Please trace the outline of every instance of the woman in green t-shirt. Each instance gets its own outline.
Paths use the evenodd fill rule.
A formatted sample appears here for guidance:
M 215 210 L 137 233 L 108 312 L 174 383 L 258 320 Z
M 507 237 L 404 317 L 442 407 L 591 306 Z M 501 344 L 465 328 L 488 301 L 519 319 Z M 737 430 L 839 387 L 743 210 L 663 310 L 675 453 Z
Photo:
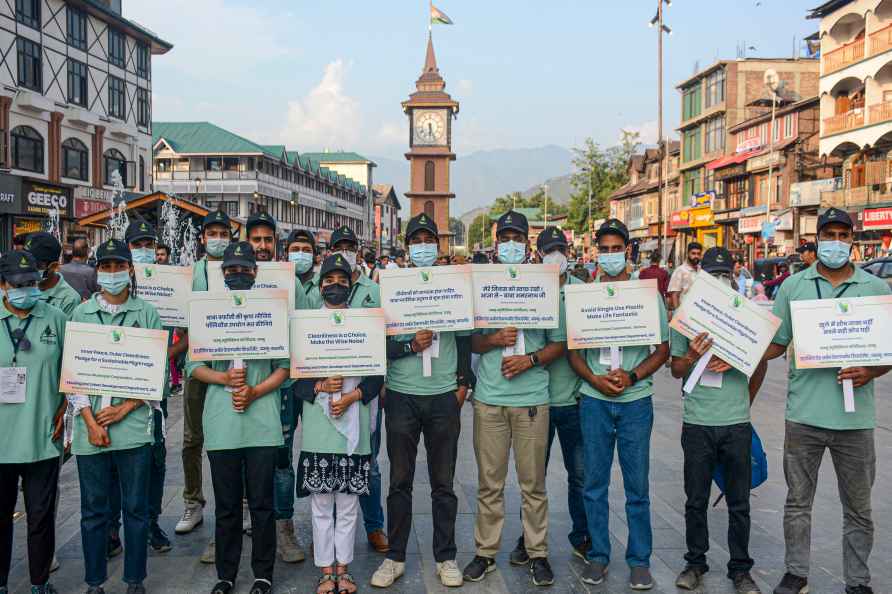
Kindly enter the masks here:
M 315 564 L 323 570 L 316 591 L 320 594 L 357 592 L 355 581 L 348 571 L 348 565 L 353 559 L 355 533 L 358 521 L 359 496 L 369 493 L 371 461 L 369 403 L 378 396 L 383 385 L 383 377 L 330 377 L 298 380 L 296 395 L 307 403 L 303 408 L 300 458 L 298 462 L 297 496 L 310 496 L 311 502 Z M 324 308 L 334 310 L 347 308 L 352 285 L 350 266 L 341 254 L 335 254 L 325 260 L 320 271 L 320 292 Z

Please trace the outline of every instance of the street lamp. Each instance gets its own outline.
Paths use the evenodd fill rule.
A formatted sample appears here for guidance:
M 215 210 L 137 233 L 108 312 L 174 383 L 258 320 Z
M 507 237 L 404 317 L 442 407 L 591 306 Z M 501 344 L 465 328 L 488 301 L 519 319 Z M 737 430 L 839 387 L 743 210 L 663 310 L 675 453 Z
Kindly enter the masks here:
M 657 28 L 658 44 L 658 162 L 658 224 L 658 250 L 663 251 L 663 206 L 664 202 L 663 197 L 664 186 L 663 181 L 663 163 L 667 153 L 663 135 L 663 34 L 671 35 L 671 28 L 663 23 L 664 3 L 667 7 L 671 5 L 671 0 L 657 0 L 657 12 L 648 24 Z
M 776 108 L 779 91 L 783 88 L 783 83 L 775 70 L 770 68 L 765 71 L 763 78 L 764 83 L 770 94 L 771 102 L 771 115 L 769 131 L 769 158 L 768 181 L 768 194 L 766 203 L 764 228 L 770 224 L 772 198 L 775 190 L 774 184 L 772 183 L 775 143 L 774 145 L 776 118 Z M 768 258 L 768 239 L 767 235 L 764 239 L 765 250 L 764 257 Z

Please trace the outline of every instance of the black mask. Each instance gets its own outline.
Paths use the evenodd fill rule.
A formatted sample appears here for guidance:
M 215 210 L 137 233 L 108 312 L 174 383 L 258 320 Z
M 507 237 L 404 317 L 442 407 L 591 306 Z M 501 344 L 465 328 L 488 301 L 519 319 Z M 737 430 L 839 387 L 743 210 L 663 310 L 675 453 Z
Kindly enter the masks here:
M 348 286 L 337 283 L 336 284 L 327 285 L 327 286 L 321 289 L 321 295 L 324 301 L 330 305 L 337 306 L 344 304 L 347 300 L 349 295 L 350 289 Z
M 254 275 L 244 272 L 237 272 L 225 276 L 225 284 L 229 290 L 249 290 L 253 287 L 255 280 Z

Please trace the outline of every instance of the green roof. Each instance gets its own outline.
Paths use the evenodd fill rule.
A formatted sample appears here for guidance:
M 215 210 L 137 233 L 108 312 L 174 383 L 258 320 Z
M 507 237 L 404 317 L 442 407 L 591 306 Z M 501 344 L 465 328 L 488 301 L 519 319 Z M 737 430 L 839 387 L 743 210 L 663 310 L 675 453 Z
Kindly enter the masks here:
M 335 151 L 331 152 L 303 153 L 304 155 L 313 160 L 323 163 L 348 162 L 368 162 L 374 164 L 371 160 L 355 152 Z
M 176 152 L 188 154 L 224 153 L 267 154 L 267 149 L 260 145 L 208 122 L 153 122 L 152 126 L 153 134 L 153 145 L 162 139 Z
M 267 155 L 279 159 L 281 159 L 286 152 L 286 147 L 283 145 L 260 145 L 264 151 Z

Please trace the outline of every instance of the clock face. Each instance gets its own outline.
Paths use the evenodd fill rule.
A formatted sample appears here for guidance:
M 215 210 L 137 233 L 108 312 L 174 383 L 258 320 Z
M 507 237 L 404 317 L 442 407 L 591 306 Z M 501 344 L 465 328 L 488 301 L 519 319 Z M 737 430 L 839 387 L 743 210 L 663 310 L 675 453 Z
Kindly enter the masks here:
M 438 145 L 446 143 L 446 118 L 444 112 L 440 111 L 420 111 L 415 114 L 414 128 L 415 144 Z

